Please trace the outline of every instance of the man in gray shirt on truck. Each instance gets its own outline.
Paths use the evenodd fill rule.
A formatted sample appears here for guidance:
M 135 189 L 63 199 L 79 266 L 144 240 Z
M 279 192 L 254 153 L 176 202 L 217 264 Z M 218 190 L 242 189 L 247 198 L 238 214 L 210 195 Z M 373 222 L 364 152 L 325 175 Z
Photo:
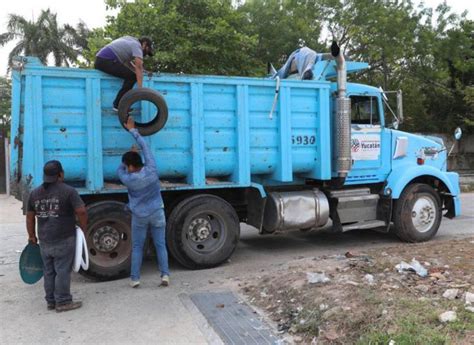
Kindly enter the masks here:
M 143 75 L 143 59 L 145 55 L 153 56 L 153 44 L 151 39 L 147 37 L 142 37 L 139 39 L 129 36 L 125 36 L 113 41 L 104 47 L 97 53 L 95 63 L 95 68 L 108 74 L 124 79 L 122 87 L 119 91 L 113 103 L 113 109 L 117 112 L 120 100 L 126 92 L 133 88 L 134 85 L 137 81 L 138 87 L 142 87 Z

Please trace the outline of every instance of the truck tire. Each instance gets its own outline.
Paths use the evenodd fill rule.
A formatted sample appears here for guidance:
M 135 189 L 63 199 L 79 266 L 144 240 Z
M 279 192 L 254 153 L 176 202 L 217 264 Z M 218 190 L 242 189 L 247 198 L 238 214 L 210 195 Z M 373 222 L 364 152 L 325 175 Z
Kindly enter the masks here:
M 405 188 L 400 197 L 395 203 L 394 216 L 395 234 L 402 240 L 408 242 L 420 242 L 427 241 L 435 236 L 439 228 L 442 216 L 441 201 L 439 196 L 431 186 L 425 184 L 415 183 Z
M 236 248 L 240 237 L 240 225 L 238 217 L 233 207 L 223 199 L 213 195 L 200 194 L 186 199 L 175 206 L 167 221 L 167 242 L 170 253 L 180 264 L 189 269 L 199 269 L 215 267 L 226 261 L 232 254 Z
M 117 201 L 104 201 L 92 204 L 87 207 L 88 217 L 88 226 L 86 238 L 89 254 L 89 269 L 86 271 L 81 270 L 80 273 L 88 277 L 103 281 L 124 278 L 130 274 L 131 254 L 131 214 L 125 211 L 125 204 Z
M 127 92 L 122 98 L 119 103 L 118 110 L 118 114 L 121 125 L 125 128 L 124 125 L 129 115 L 129 110 L 134 103 L 141 101 L 148 101 L 153 103 L 157 107 L 157 112 L 154 118 L 150 121 L 146 123 L 142 123 L 136 122 L 135 125 L 137 129 L 142 136 L 148 136 L 157 132 L 164 127 L 168 117 L 168 108 L 165 100 L 159 92 L 149 88 L 136 88 Z

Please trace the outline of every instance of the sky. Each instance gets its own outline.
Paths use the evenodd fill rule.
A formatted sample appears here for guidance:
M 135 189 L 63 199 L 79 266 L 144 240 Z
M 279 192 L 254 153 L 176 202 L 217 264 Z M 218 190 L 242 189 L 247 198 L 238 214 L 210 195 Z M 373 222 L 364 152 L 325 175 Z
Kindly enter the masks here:
M 59 24 L 69 24 L 75 26 L 81 19 L 90 28 L 100 27 L 105 25 L 106 15 L 114 15 L 116 12 L 106 10 L 105 2 L 102 0 L 14 0 L 1 0 L 0 7 L 0 34 L 6 32 L 6 24 L 10 13 L 21 15 L 30 20 L 38 17 L 41 10 L 49 8 L 52 12 L 57 13 Z M 474 1 L 470 0 L 446 0 L 447 4 L 457 13 L 461 14 L 464 10 L 468 10 L 470 19 L 474 19 Z M 16 44 L 10 43 L 0 48 L 0 75 L 5 75 L 7 63 L 9 53 Z M 444 0 L 424 0 L 425 5 L 431 7 L 435 7 Z M 131 2 L 134 0 L 127 0 Z
M 12 0 L 0 0 L 0 34 L 7 31 L 6 27 L 9 13 L 23 15 L 27 20 L 36 19 L 41 11 L 49 8 L 53 13 L 57 13 L 59 25 L 68 24 L 75 26 L 79 21 L 83 21 L 90 28 L 101 27 L 105 25 L 107 15 L 113 15 L 117 11 L 106 11 L 105 1 L 101 0 Z M 15 45 L 14 43 L 10 43 L 0 48 L 0 75 L 4 75 L 7 69 L 8 55 Z

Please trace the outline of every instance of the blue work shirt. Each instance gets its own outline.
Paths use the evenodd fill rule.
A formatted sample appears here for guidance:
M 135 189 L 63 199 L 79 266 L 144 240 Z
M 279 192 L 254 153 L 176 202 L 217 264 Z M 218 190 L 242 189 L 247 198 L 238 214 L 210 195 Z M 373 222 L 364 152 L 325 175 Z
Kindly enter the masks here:
M 319 57 L 317 53 L 313 50 L 307 47 L 303 47 L 294 51 L 289 57 L 284 65 L 277 73 L 274 77 L 278 76 L 281 79 L 287 78 L 290 75 L 291 65 L 294 59 L 300 79 L 307 70 L 312 70 Z
M 137 129 L 134 128 L 129 131 L 137 142 L 144 155 L 144 165 L 140 171 L 129 173 L 125 164 L 121 163 L 117 170 L 117 173 L 121 181 L 128 189 L 129 202 L 128 206 L 133 214 L 139 217 L 146 217 L 164 207 L 161 193 L 159 177 L 155 160 L 151 151 Z

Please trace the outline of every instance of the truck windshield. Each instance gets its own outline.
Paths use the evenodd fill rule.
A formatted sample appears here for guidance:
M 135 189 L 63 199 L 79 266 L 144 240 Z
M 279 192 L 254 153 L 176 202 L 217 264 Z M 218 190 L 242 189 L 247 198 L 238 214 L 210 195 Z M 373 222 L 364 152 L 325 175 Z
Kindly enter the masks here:
M 380 125 L 380 118 L 377 99 L 376 97 L 366 96 L 351 96 L 351 120 L 352 124 Z

